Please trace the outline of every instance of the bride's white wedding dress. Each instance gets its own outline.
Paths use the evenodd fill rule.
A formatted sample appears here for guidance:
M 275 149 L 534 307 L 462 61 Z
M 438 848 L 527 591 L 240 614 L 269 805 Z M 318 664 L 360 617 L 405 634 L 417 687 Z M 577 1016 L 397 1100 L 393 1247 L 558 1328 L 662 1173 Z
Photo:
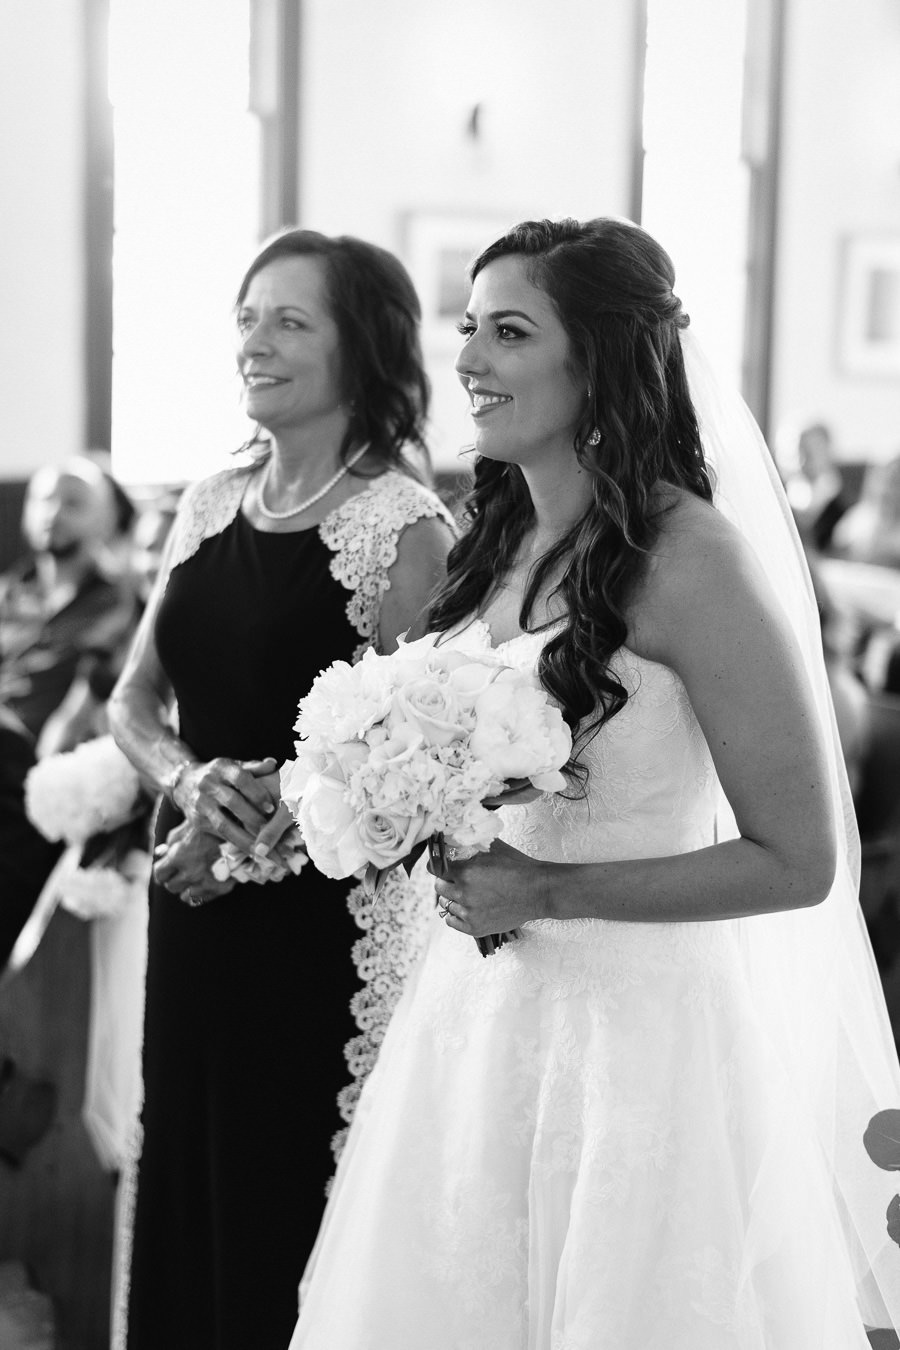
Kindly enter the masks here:
M 290 1350 L 850 1350 L 867 1347 L 828 1173 L 779 1051 L 762 1021 L 747 982 L 741 930 L 751 919 L 667 924 L 539 920 L 489 960 L 436 916 L 429 946 L 397 1009 L 375 1070 L 365 1087 L 302 1291 L 301 1314 Z M 711 756 L 680 680 L 671 670 L 622 649 L 613 662 L 630 698 L 583 754 L 591 774 L 583 801 L 551 796 L 504 812 L 504 839 L 533 857 L 570 863 L 671 855 L 713 844 L 718 786 Z M 501 647 L 510 664 L 534 664 L 542 635 L 524 635 Z M 477 620 L 450 642 L 473 649 L 491 644 L 488 628 Z

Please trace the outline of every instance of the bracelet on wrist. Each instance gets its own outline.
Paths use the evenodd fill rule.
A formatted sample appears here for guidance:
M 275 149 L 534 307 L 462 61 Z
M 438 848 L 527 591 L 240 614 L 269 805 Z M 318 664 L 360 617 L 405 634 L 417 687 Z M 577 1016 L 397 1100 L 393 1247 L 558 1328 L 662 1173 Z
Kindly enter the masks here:
M 178 762 L 163 781 L 163 790 L 174 804 L 175 793 L 185 772 L 196 763 L 192 758 L 185 758 Z

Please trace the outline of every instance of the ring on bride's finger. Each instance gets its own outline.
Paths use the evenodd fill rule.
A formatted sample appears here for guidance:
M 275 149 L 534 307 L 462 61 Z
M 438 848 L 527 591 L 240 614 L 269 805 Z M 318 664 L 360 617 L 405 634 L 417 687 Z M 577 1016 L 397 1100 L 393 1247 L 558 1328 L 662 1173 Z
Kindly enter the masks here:
M 443 918 L 447 917 L 450 912 L 449 906 L 450 902 L 448 902 L 445 908 L 439 908 L 438 913 L 439 917 Z

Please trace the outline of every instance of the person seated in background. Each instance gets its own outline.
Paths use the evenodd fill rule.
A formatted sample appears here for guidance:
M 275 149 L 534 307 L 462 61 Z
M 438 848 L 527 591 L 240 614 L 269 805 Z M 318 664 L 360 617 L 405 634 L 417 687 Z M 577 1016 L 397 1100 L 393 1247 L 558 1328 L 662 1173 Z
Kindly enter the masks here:
M 808 550 L 807 559 L 821 625 L 823 651 L 841 747 L 852 795 L 856 800 L 861 780 L 861 774 L 870 734 L 868 703 L 865 686 L 854 669 L 853 652 L 854 630 L 834 602 L 825 585 L 814 552 Z
M 38 470 L 27 485 L 22 530 L 29 554 L 0 579 L 0 704 L 16 714 L 36 743 L 50 717 L 60 708 L 76 678 L 109 664 L 135 626 L 136 608 L 134 587 L 106 563 L 105 550 L 116 531 L 117 505 L 108 477 L 91 459 L 76 457 Z M 52 750 L 71 748 L 83 736 L 74 731 L 65 744 L 57 738 Z
M 822 553 L 829 548 L 833 531 L 849 506 L 849 499 L 834 456 L 832 436 L 829 427 L 820 421 L 804 425 L 799 431 L 783 432 L 779 439 L 777 460 L 790 506 L 801 537 L 807 547 Z
M 141 613 L 148 598 L 159 567 L 165 541 L 174 518 L 176 502 L 167 497 L 137 511 L 134 507 L 127 528 L 127 550 L 125 542 L 124 526 L 120 526 L 116 542 L 115 572 L 118 580 L 133 595 L 133 623 L 125 628 L 118 646 L 98 659 L 88 660 L 76 675 L 61 704 L 47 719 L 38 741 L 39 758 L 70 749 L 82 741 L 108 732 L 105 705 L 119 676 Z
M 892 625 L 880 625 L 870 633 L 865 643 L 860 660 L 860 670 L 867 687 L 876 694 L 900 697 L 900 612 Z
M 28 771 L 35 763 L 33 743 L 26 729 L 12 713 L 0 706 L 0 974 L 4 970 L 20 933 L 31 913 L 46 879 L 63 850 L 62 843 L 48 841 L 29 820 L 25 807 L 24 783 Z
M 132 559 L 131 528 L 137 513 L 128 495 L 102 465 L 81 457 L 39 470 L 29 482 L 23 514 L 23 535 L 30 553 L 0 579 L 0 975 L 14 973 L 31 957 L 45 918 L 28 937 L 22 931 L 59 888 L 51 879 L 65 845 L 43 837 L 26 810 L 26 779 L 38 758 L 72 748 L 105 732 L 105 706 L 139 617 L 139 582 Z M 16 1167 L 52 1123 L 56 1099 L 55 1084 L 33 1079 L 5 1052 L 9 1046 L 0 1043 L 0 1163 Z
M 832 542 L 834 551 L 837 555 L 856 561 L 891 567 L 900 567 L 900 453 L 884 464 L 872 465 L 867 469 L 859 502 L 849 509 L 835 528 Z
M 0 690 L 7 704 L 0 699 L 0 977 L 16 975 L 31 958 L 56 903 L 66 904 L 66 885 L 94 866 L 100 876 L 116 870 L 128 879 L 134 870 L 135 850 L 149 852 L 150 798 L 124 827 L 95 835 L 84 844 L 77 868 L 66 871 L 65 844 L 43 837 L 27 809 L 27 777 L 39 758 L 70 749 L 107 731 L 105 706 L 127 651 L 144 600 L 151 555 L 162 543 L 160 525 L 149 520 L 140 547 L 131 536 L 138 514 L 130 498 L 105 467 L 85 457 L 37 472 L 28 487 L 22 529 L 32 554 L 0 580 Z M 120 1122 L 116 1112 L 129 1097 L 127 1030 L 112 1051 L 110 1020 L 127 1029 L 132 1014 L 127 991 L 144 988 L 141 947 L 119 943 L 95 987 L 88 1060 L 95 1068 L 85 1081 L 85 1111 L 108 1132 Z M 0 1037 L 0 1168 L 19 1167 L 52 1126 L 57 1107 L 56 1081 L 35 1078 L 10 1053 L 9 1037 Z M 107 1004 L 98 1003 L 96 990 L 107 991 Z
M 29 819 L 25 807 L 24 779 L 35 761 L 32 737 L 14 715 L 0 705 L 0 978 L 6 969 L 20 935 L 33 910 L 46 881 L 63 850 L 63 844 L 46 840 Z M 34 1080 L 6 1053 L 7 1047 L 0 1039 L 0 1164 L 19 1167 L 28 1151 L 42 1138 L 51 1125 L 56 1105 L 56 1090 L 51 1083 Z M 0 1325 L 0 1345 L 7 1345 Z

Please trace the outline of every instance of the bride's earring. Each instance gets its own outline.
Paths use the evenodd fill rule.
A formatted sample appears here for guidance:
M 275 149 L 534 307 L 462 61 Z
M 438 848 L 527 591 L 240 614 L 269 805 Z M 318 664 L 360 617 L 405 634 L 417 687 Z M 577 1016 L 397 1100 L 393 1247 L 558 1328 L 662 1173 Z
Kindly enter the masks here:
M 586 444 L 595 448 L 602 442 L 602 432 L 595 426 L 586 438 Z M 589 405 L 592 400 L 593 394 L 590 383 L 587 388 L 587 394 Z

